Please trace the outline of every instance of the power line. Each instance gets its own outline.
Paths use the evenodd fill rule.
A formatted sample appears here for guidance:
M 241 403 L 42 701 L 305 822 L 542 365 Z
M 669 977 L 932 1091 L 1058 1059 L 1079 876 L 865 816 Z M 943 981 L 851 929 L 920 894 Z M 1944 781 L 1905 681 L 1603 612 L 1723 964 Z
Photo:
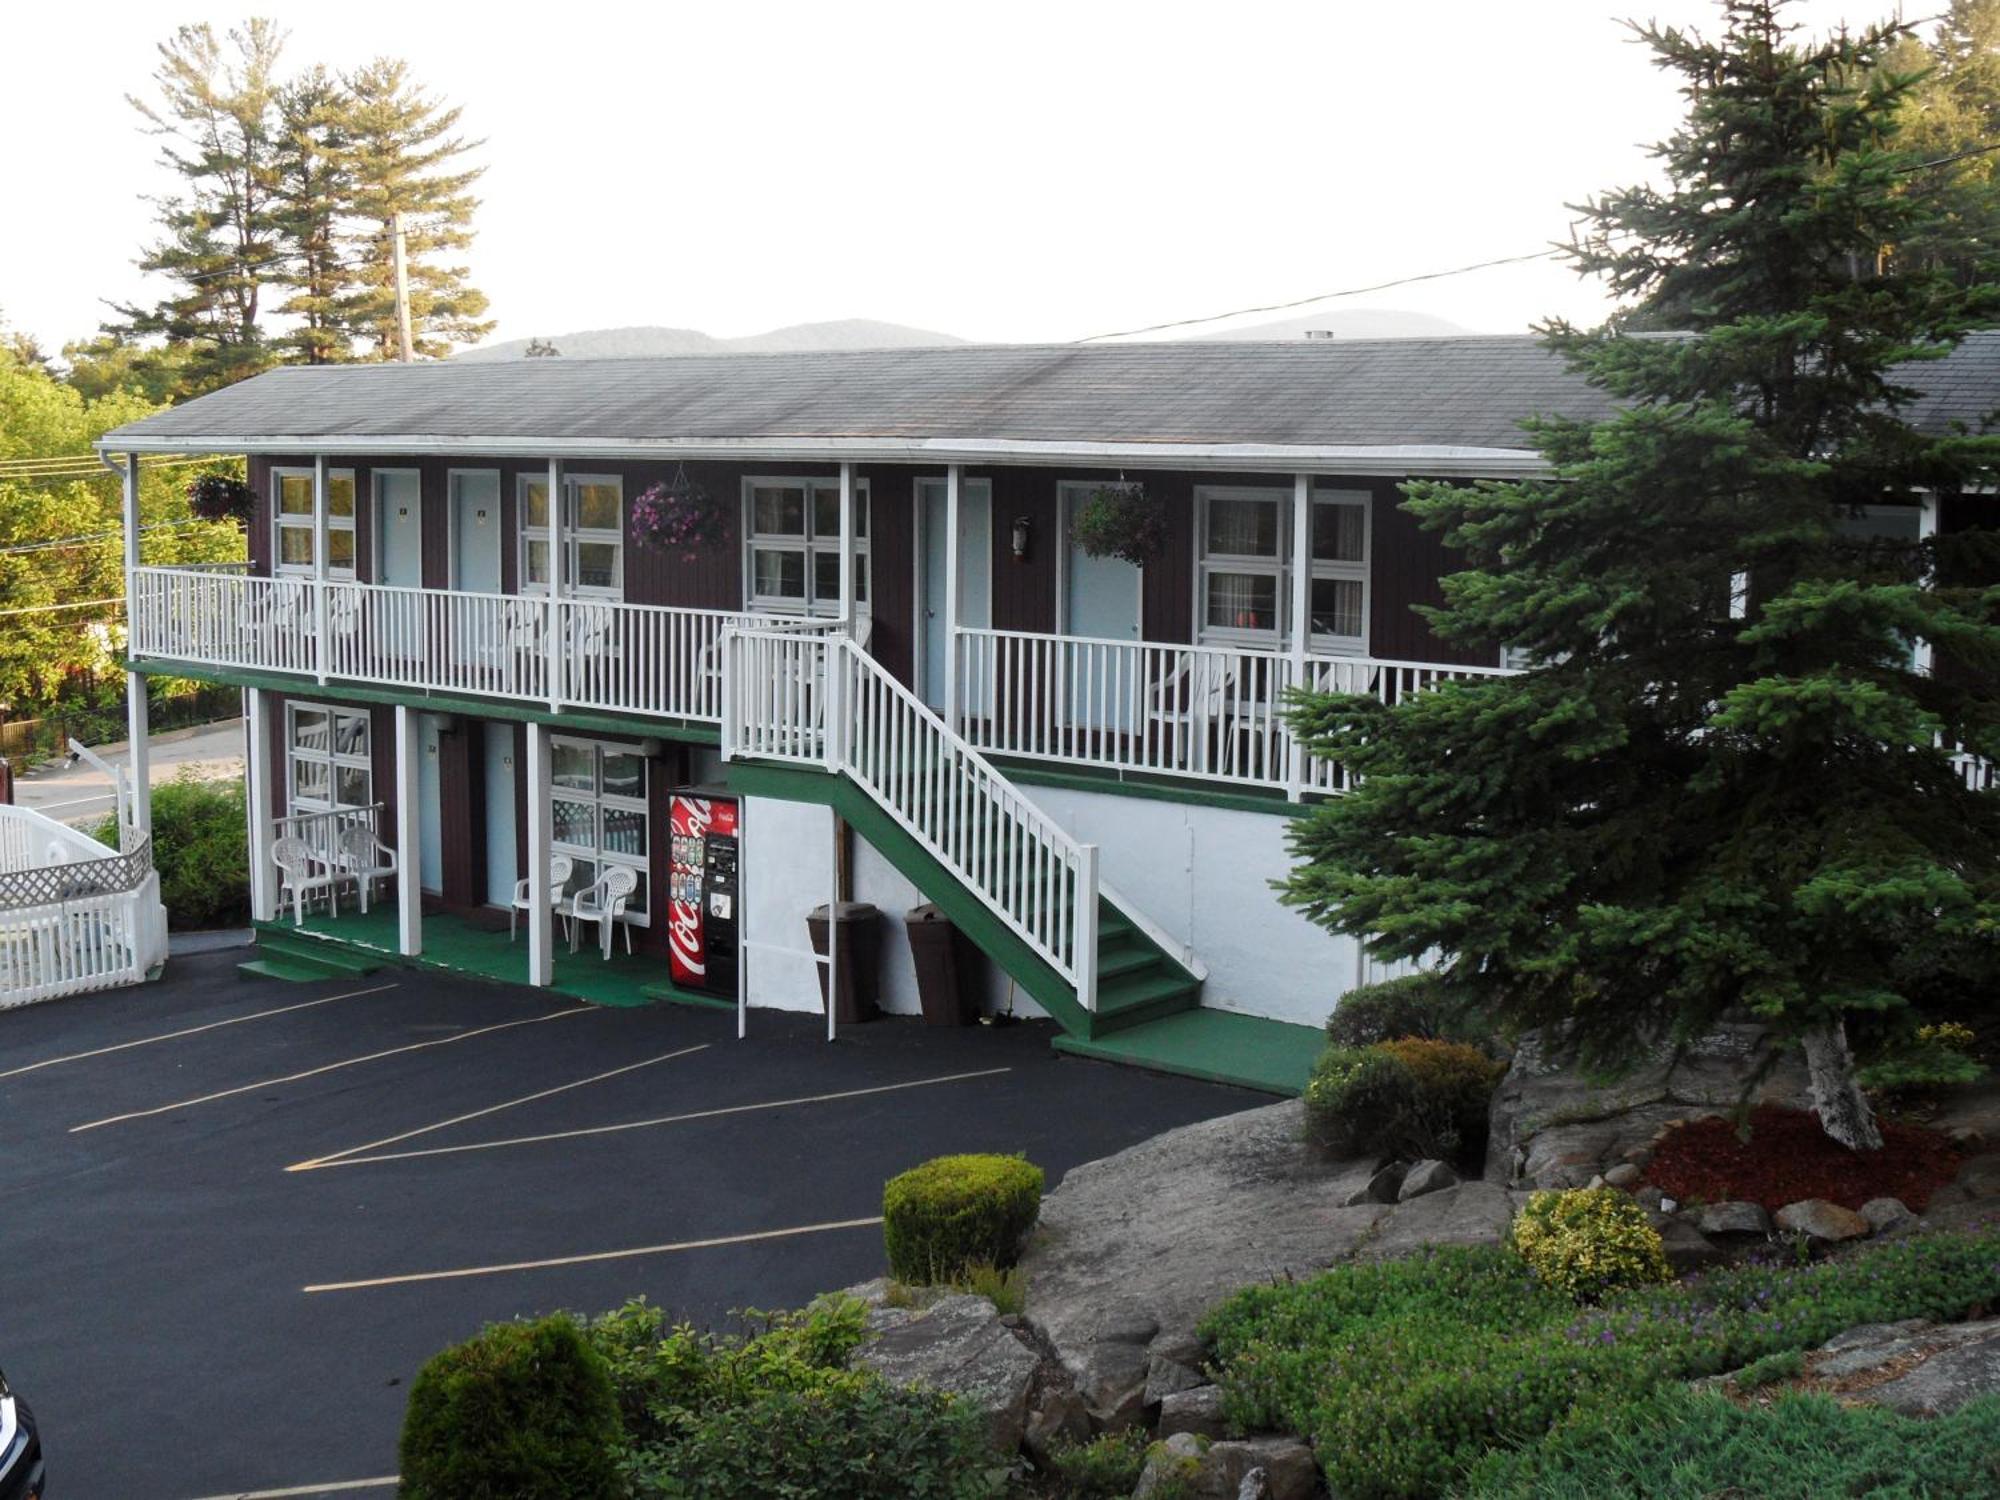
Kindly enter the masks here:
M 104 540 L 123 537 L 124 533 L 121 528 L 11 545 L 0 546 L 0 556 L 21 555 L 45 551 L 68 550 Z M 194 525 L 215 524 L 198 517 L 190 517 L 144 525 L 138 528 L 140 534 Z
M 104 599 L 38 606 L 22 607 L 0 610 L 0 617 L 40 614 L 124 604 L 124 600 L 120 598 Z
M 1278 303 L 1242 308 L 1222 313 L 1172 321 L 1089 336 L 1071 341 L 1080 344 L 1215 322 L 1246 315 L 1288 310 L 1321 302 L 1455 276 L 1479 270 L 1549 258 L 1565 252 L 1559 248 L 1554 247 L 1537 252 L 1494 259 L 1434 272 L 1403 277 L 1366 286 L 1346 289 Z

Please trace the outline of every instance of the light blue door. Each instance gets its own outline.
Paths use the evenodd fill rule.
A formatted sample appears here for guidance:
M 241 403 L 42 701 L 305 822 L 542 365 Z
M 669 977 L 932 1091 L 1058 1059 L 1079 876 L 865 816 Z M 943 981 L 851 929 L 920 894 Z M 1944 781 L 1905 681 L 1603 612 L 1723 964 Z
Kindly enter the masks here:
M 414 470 L 376 470 L 374 475 L 377 542 L 377 581 L 388 586 L 415 588 L 423 586 L 422 559 L 423 544 L 421 474 Z
M 420 714 L 419 719 L 419 814 L 420 884 L 423 889 L 434 893 L 442 890 L 441 787 L 439 753 L 439 721 L 433 714 Z
M 948 509 L 946 480 L 921 478 L 918 483 L 924 551 L 920 608 L 922 612 L 920 695 L 929 707 L 943 708 L 946 659 L 950 641 L 946 593 Z M 992 533 L 990 483 L 984 480 L 968 480 L 961 482 L 959 542 L 959 624 L 965 628 L 985 629 L 991 621 L 991 545 Z M 984 696 L 976 683 L 960 683 L 967 708 L 975 709 Z
M 451 586 L 460 591 L 499 593 L 501 582 L 500 474 L 493 470 L 454 471 L 450 476 L 453 559 Z
M 1071 540 L 1071 516 L 1095 486 L 1068 483 L 1061 487 L 1062 532 L 1065 546 L 1062 634 L 1099 641 L 1136 642 L 1141 638 L 1141 570 L 1136 565 L 1116 558 L 1092 558 Z M 1129 730 L 1137 720 L 1138 710 L 1134 697 L 1139 679 L 1127 654 L 1083 645 L 1067 646 L 1070 723 L 1090 728 Z
M 514 784 L 514 732 L 511 723 L 487 722 L 484 727 L 486 874 L 486 903 L 506 908 L 511 901 L 518 876 Z

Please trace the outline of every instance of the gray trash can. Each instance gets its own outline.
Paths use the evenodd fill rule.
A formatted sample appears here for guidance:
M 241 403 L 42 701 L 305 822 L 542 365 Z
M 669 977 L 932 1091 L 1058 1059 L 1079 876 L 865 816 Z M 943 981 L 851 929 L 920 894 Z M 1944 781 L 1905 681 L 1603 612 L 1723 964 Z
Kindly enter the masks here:
M 911 947 L 923 1017 L 927 1026 L 964 1026 L 976 1023 L 979 1012 L 978 971 L 972 959 L 972 944 L 934 903 L 911 909 L 906 916 L 906 929 Z

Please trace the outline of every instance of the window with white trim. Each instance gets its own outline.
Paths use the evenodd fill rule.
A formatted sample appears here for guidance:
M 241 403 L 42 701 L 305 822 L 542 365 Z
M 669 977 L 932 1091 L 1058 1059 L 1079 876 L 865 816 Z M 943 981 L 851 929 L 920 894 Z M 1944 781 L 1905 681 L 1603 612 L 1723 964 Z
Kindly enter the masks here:
M 277 468 L 272 471 L 274 536 L 274 568 L 279 573 L 312 574 L 316 571 L 312 468 Z M 349 469 L 327 471 L 328 574 L 334 577 L 355 577 L 355 472 Z
M 371 717 L 367 711 L 322 704 L 288 702 L 286 732 L 288 813 L 292 815 L 341 809 L 364 808 L 372 805 Z
M 554 736 L 551 743 L 552 849 L 572 858 L 573 868 L 566 895 L 593 885 L 610 865 L 623 865 L 635 871 L 639 881 L 626 910 L 634 925 L 646 925 L 649 863 L 648 760 L 632 745 Z
M 622 598 L 622 480 L 616 476 L 574 474 L 563 476 L 565 557 L 564 594 Z M 546 475 L 519 476 L 519 575 L 521 593 L 546 593 L 549 573 L 549 507 Z
M 1238 487 L 1197 487 L 1197 640 L 1205 644 L 1234 644 L 1280 650 L 1288 644 L 1291 601 L 1292 491 Z M 1366 651 L 1370 517 L 1370 495 L 1364 491 L 1315 490 L 1312 494 L 1308 595 L 1311 648 L 1329 653 L 1352 654 Z
M 749 479 L 745 480 L 745 597 L 752 609 L 774 613 L 839 615 L 840 513 L 839 479 Z M 869 583 L 869 511 L 867 482 L 855 482 L 855 584 L 857 609 L 866 610 L 871 594 Z

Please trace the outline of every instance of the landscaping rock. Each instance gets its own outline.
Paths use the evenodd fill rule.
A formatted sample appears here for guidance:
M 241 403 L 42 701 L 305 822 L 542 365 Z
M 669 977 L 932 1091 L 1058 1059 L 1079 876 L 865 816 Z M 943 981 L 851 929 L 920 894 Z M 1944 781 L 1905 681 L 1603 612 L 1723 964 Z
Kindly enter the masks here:
M 1659 1211 L 1664 1198 L 1662 1190 L 1653 1184 L 1642 1184 L 1633 1191 L 1634 1200 L 1642 1207 L 1654 1211 Z
M 1261 1468 L 1254 1468 L 1246 1474 L 1238 1488 L 1236 1500 L 1271 1500 L 1271 1492 L 1267 1472 Z
M 1403 1179 L 1396 1200 L 1402 1202 L 1458 1185 L 1460 1178 L 1450 1165 L 1440 1160 L 1426 1159 L 1413 1165 Z
M 1670 1267 L 1678 1274 L 1685 1274 L 1709 1268 L 1727 1259 L 1727 1252 L 1707 1238 L 1695 1225 L 1684 1219 L 1677 1218 L 1669 1221 L 1661 1231 L 1663 1247 Z
M 1133 1500 L 1143 1500 L 1161 1490 L 1187 1492 L 1198 1478 L 1205 1445 L 1202 1439 L 1191 1433 L 1178 1433 L 1149 1448 L 1145 1464 L 1133 1493 Z
M 1538 1187 L 1575 1187 L 1627 1158 L 1627 1153 L 1656 1141 L 1665 1129 L 1685 1118 L 1728 1113 L 1737 1107 L 1747 1086 L 1756 1081 L 1749 1100 L 1809 1108 L 1811 1097 L 1803 1061 L 1796 1049 L 1780 1043 L 1759 1023 L 1727 1023 L 1678 1051 L 1662 1043 L 1647 1061 L 1615 1079 L 1588 1079 L 1575 1069 L 1553 1038 L 1535 1032 L 1524 1035 L 1492 1101 L 1486 1178 L 1496 1181 L 1519 1181 Z
M 1870 1222 L 1860 1214 L 1824 1199 L 1808 1199 L 1786 1205 L 1774 1215 L 1777 1227 L 1788 1232 L 1805 1234 L 1812 1240 L 1823 1243 L 1839 1243 L 1868 1236 L 1871 1232 Z
M 1405 1202 L 1382 1218 L 1373 1236 L 1359 1248 L 1358 1258 L 1371 1261 L 1398 1258 L 1427 1246 L 1497 1245 L 1504 1240 L 1514 1215 L 1514 1203 L 1505 1189 L 1491 1182 L 1468 1182 Z
M 1910 1209 L 1898 1199 L 1891 1197 L 1870 1199 L 1862 1205 L 1859 1212 L 1868 1223 L 1873 1233 L 1880 1234 L 1895 1232 L 1914 1222 L 1916 1217 Z
M 2000 1152 L 1990 1152 L 1969 1159 L 1961 1166 L 1954 1183 L 1973 1199 L 2000 1198 Z
M 1049 1384 L 1038 1400 L 1032 1398 L 1022 1443 L 1039 1467 L 1050 1467 L 1053 1453 L 1058 1448 L 1087 1441 L 1092 1433 L 1089 1415 L 1081 1399 L 1067 1382 Z
M 1162 1438 L 1185 1432 L 1210 1438 L 1221 1438 L 1226 1430 L 1220 1386 L 1210 1384 L 1168 1394 L 1161 1402 L 1157 1433 Z
M 1768 1236 L 1772 1228 L 1770 1216 L 1759 1204 L 1740 1201 L 1726 1201 L 1706 1206 L 1699 1211 L 1696 1222 L 1702 1233 L 1713 1236 Z
M 1603 1180 L 1607 1185 L 1623 1189 L 1629 1189 L 1639 1184 L 1642 1174 L 1640 1166 L 1629 1160 L 1625 1160 L 1603 1172 Z
M 1260 1471 L 1264 1474 L 1263 1491 L 1272 1500 L 1309 1500 L 1318 1487 L 1319 1475 L 1311 1447 L 1299 1438 L 1288 1436 L 1264 1436 L 1244 1440 L 1214 1442 L 1202 1457 L 1201 1471 L 1195 1482 L 1196 1495 L 1221 1500 L 1236 1500 L 1249 1476 Z
M 1391 1162 L 1378 1170 L 1365 1185 L 1347 1198 L 1344 1206 L 1357 1206 L 1367 1203 L 1392 1204 L 1396 1202 L 1409 1168 L 1407 1163 Z
M 1196 1369 L 1177 1359 L 1166 1357 L 1153 1348 L 1150 1352 L 1144 1399 L 1148 1407 L 1158 1405 L 1170 1395 L 1206 1384 L 1208 1379 Z
M 1026 1429 L 1028 1393 L 1041 1363 L 1041 1356 L 999 1320 L 991 1303 L 981 1297 L 957 1294 L 944 1296 L 929 1307 L 906 1309 L 877 1305 L 869 1311 L 868 1326 L 874 1338 L 857 1353 L 855 1361 L 899 1385 L 915 1381 L 953 1393 L 982 1413 L 995 1449 L 1010 1454 L 1020 1447 Z
M 1973 1399 L 2000 1392 L 2000 1319 L 1941 1325 L 1915 1319 L 1850 1329 L 1828 1341 L 1809 1360 L 1815 1380 L 1837 1382 L 1842 1399 L 1863 1401 L 1911 1416 L 1929 1417 L 1948 1414 Z

